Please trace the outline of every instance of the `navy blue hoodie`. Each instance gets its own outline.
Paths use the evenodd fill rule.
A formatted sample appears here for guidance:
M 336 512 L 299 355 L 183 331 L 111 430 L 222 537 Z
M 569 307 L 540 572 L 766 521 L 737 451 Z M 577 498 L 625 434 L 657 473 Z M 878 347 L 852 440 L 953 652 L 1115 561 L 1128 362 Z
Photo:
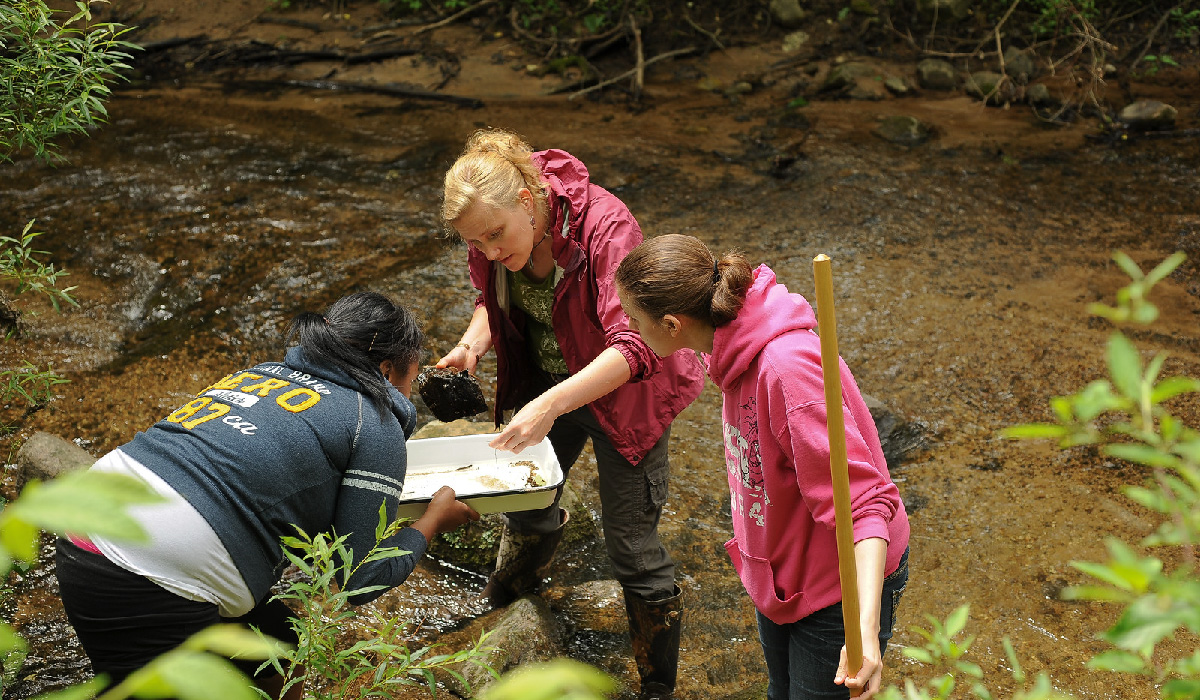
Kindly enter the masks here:
M 356 381 L 339 369 L 309 363 L 301 349 L 293 346 L 282 363 L 270 362 L 228 375 L 120 449 L 166 481 L 207 520 L 226 548 L 257 602 L 264 599 L 286 564 L 279 538 L 296 534 L 294 524 L 311 536 L 332 529 L 348 538 L 356 566 L 374 545 L 381 503 L 386 505 L 389 522 L 394 518 L 406 472 L 406 439 L 415 428 L 415 408 L 409 400 L 389 385 L 390 411 L 381 414 Z M 398 585 L 406 579 L 428 546 L 421 532 L 406 527 L 383 544 L 412 553 L 362 565 L 347 589 Z M 364 603 L 382 594 L 383 589 L 355 598 L 354 603 Z

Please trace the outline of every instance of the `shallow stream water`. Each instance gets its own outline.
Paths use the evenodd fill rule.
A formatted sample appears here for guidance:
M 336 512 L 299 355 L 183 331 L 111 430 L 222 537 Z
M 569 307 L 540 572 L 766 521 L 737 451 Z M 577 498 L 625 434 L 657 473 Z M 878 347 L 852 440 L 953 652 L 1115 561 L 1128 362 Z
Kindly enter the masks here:
M 563 147 L 584 159 L 596 180 L 625 199 L 648 235 L 685 232 L 770 265 L 790 288 L 812 298 L 812 257 L 823 252 L 833 259 L 839 346 L 864 390 L 925 430 L 931 446 L 892 468 L 913 520 L 912 575 L 894 645 L 919 644 L 912 627 L 970 602 L 974 657 L 994 691 L 1012 688 L 1000 638 L 1011 636 L 1027 672 L 1047 671 L 1057 686 L 1082 698 L 1146 699 L 1158 693 L 1146 680 L 1086 671 L 1083 662 L 1106 647 L 1094 638 L 1114 618 L 1111 608 L 1057 600 L 1061 587 L 1085 581 L 1069 560 L 1102 558 L 1104 535 L 1135 539 L 1154 529 L 1154 519 L 1119 494 L 1145 474 L 1087 453 L 999 441 L 998 428 L 1047 417 L 1046 401 L 1101 375 L 1107 326 L 1086 316 L 1089 301 L 1110 301 L 1125 279 L 1109 258 L 1119 248 L 1147 267 L 1179 249 L 1192 258 L 1158 290 L 1162 318 L 1153 330 L 1134 335 L 1143 350 L 1168 350 L 1167 373 L 1200 375 L 1200 149 L 1194 141 L 1145 140 L 1118 149 L 1085 143 L 1079 131 L 1049 132 L 1020 117 L 955 99 L 907 107 L 952 116 L 957 127 L 923 149 L 900 150 L 872 138 L 846 102 L 812 106 L 816 123 L 801 158 L 779 178 L 764 165 L 786 130 L 766 107 L 692 102 L 634 115 L 619 107 L 566 110 L 533 100 L 473 111 L 354 98 L 270 98 L 192 89 L 122 93 L 111 107 L 113 123 L 72 147 L 70 163 L 54 167 L 25 163 L 0 167 L 0 232 L 11 236 L 35 217 L 40 246 L 70 272 L 80 306 L 59 316 L 43 309 L 23 338 L 0 347 L 5 367 L 25 359 L 53 366 L 71 378 L 48 408 L 21 421 L 16 440 L 41 429 L 76 441 L 95 456 L 117 446 L 228 369 L 282 355 L 280 335 L 296 311 L 319 308 L 353 289 L 370 288 L 393 294 L 424 317 L 435 353 L 453 347 L 469 319 L 473 300 L 462 248 L 442 238 L 436 222 L 440 177 L 470 130 L 487 123 L 519 130 L 539 147 Z M 674 425 L 671 497 L 662 532 L 689 595 L 679 682 L 681 698 L 725 698 L 764 682 L 752 610 L 721 546 L 730 535 L 717 397 L 711 384 Z M 43 565 L 16 579 L 8 613 L 32 643 L 30 659 L 3 697 L 21 698 L 86 677 L 86 667 L 56 604 L 52 572 Z M 476 613 L 463 597 L 483 587 L 476 573 L 432 560 L 386 603 L 437 630 Z M 620 634 L 575 639 L 579 655 L 619 675 L 633 672 Z M 564 552 L 561 583 L 609 578 L 597 549 Z M 597 519 L 593 472 L 582 462 L 571 475 L 572 485 Z M 921 669 L 889 653 L 889 680 Z M 1192 425 L 1200 424 L 1200 405 L 1177 407 Z M 492 364 L 479 371 L 490 397 Z

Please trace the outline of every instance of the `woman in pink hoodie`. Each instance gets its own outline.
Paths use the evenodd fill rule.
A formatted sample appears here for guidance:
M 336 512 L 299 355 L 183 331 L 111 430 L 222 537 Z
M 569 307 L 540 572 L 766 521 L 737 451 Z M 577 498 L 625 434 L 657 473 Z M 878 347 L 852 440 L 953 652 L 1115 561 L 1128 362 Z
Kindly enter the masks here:
M 672 419 L 698 396 L 703 387 L 703 368 L 693 355 L 659 358 L 627 324 L 611 279 L 624 254 L 644 240 L 639 225 L 622 201 L 591 181 L 585 165 L 563 150 L 534 151 L 515 134 L 499 130 L 476 131 L 445 177 L 442 223 L 467 243 L 471 281 L 479 292 L 474 315 L 458 346 L 437 363 L 473 372 L 481 355 L 494 349 L 497 361 L 496 424 L 499 428 L 505 410 L 516 411 L 491 445 L 515 453 L 548 437 L 566 473 L 590 440 L 596 457 L 605 546 L 615 575 L 623 590 L 641 685 L 641 698 L 668 699 L 675 688 L 682 607 L 681 592 L 674 580 L 674 563 L 656 533 L 667 493 L 669 470 L 667 447 Z M 567 516 L 556 500 L 543 510 L 507 514 L 495 569 L 483 593 L 496 606 L 537 589 L 562 535 Z
M 814 310 L 801 295 L 789 293 L 765 264 L 753 270 L 742 255 L 730 252 L 718 259 L 698 238 L 668 234 L 641 243 L 619 265 L 615 283 L 630 325 L 663 358 L 687 348 L 706 354 L 709 375 L 723 392 L 722 418 L 734 537 L 724 545 L 755 607 L 768 671 L 770 700 L 846 698 L 853 689 L 866 699 L 880 690 L 883 654 L 894 624 L 895 609 L 907 581 L 909 526 L 903 502 L 888 472 L 875 425 L 848 367 L 840 362 L 860 609 L 861 668 L 853 678 L 847 675 L 821 357 Z

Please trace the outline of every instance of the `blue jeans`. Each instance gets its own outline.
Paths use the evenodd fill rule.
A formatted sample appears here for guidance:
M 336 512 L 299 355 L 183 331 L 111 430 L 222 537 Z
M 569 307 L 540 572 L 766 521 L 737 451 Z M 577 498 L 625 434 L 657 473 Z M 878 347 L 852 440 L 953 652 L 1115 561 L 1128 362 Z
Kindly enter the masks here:
M 779 625 L 757 612 L 760 641 L 765 655 L 768 677 L 768 700 L 844 700 L 850 697 L 846 687 L 832 683 L 838 668 L 841 647 L 845 644 L 842 606 L 840 602 L 815 612 L 797 622 Z M 880 610 L 880 631 L 879 635 L 881 654 L 886 651 L 887 641 L 891 638 L 895 622 L 896 609 L 908 580 L 908 553 L 907 549 L 896 570 L 884 579 Z

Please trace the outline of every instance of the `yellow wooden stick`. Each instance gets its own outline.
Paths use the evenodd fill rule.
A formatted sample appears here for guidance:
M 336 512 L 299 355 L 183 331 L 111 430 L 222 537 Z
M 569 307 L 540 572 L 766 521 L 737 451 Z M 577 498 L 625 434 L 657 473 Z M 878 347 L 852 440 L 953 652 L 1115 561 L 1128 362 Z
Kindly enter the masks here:
M 828 256 L 821 254 L 813 259 L 816 293 L 816 298 L 830 453 L 830 465 L 835 505 L 836 533 L 846 650 L 849 676 L 855 676 L 861 668 L 863 651 L 860 630 L 860 610 L 857 587 L 857 571 L 854 553 L 854 541 L 850 499 L 838 345 L 834 312 L 831 261 Z

